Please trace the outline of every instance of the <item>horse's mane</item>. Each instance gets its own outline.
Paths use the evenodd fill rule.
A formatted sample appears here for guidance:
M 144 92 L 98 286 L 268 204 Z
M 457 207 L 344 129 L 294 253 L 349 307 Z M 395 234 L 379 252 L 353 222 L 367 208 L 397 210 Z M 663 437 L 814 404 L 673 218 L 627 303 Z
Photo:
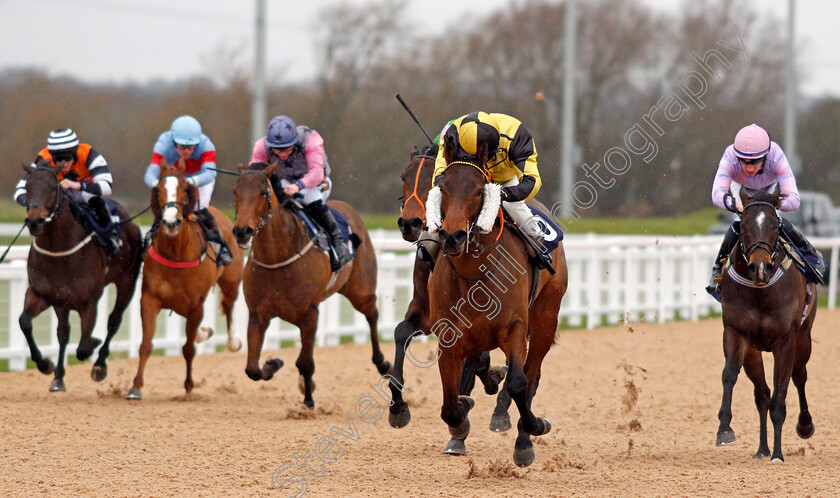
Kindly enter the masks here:
M 246 169 L 249 170 L 254 170 L 261 171 L 268 167 L 269 165 L 268 163 L 264 162 L 253 162 L 248 165 Z

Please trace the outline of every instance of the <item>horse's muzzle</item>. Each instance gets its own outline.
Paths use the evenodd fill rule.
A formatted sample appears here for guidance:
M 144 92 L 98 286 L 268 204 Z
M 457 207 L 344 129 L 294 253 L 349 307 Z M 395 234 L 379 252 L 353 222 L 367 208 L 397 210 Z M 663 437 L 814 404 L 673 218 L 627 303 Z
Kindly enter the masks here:
M 41 233 L 45 225 L 45 218 L 41 217 L 33 218 L 28 217 L 25 219 L 25 223 L 31 235 L 35 236 Z
M 772 265 L 770 263 L 758 262 L 750 262 L 748 265 L 748 273 L 754 284 L 759 285 L 763 285 L 767 283 L 771 276 L 769 271 Z
M 165 234 L 169 236 L 176 236 L 179 232 L 182 225 L 182 219 L 178 218 L 173 222 L 169 222 L 161 219 L 161 226 Z
M 423 221 L 420 217 L 408 218 L 399 217 L 397 223 L 403 239 L 409 242 L 414 242 L 418 240 L 421 234 L 423 227 Z
M 244 249 L 250 246 L 251 239 L 255 233 L 254 229 L 247 225 L 242 227 L 239 226 L 235 226 L 232 231 L 237 243 L 240 247 Z
M 452 256 L 459 256 L 464 252 L 468 233 L 464 230 L 458 230 L 451 234 L 444 230 L 440 230 L 439 233 L 442 248 L 445 254 Z

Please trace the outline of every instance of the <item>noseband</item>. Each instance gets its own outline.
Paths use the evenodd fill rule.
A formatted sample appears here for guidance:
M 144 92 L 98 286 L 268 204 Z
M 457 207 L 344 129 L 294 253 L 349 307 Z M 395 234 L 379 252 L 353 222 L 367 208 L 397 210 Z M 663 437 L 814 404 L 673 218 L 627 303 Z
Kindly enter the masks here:
M 749 259 L 753 252 L 758 249 L 763 249 L 771 255 L 771 262 L 775 262 L 777 255 L 781 237 L 777 237 L 775 247 L 762 240 L 756 241 L 745 248 L 744 246 L 743 237 L 739 237 L 739 243 L 744 260 L 749 264 Z M 743 209 L 744 212 L 751 207 L 762 206 L 766 206 L 772 208 L 773 212 L 776 213 L 776 206 L 768 202 L 762 201 L 755 201 L 746 205 Z M 776 227 L 777 236 L 782 222 L 780 216 L 776 215 L 778 219 Z
M 498 215 L 501 219 L 499 232 L 493 243 L 483 248 L 480 245 L 477 240 L 477 234 L 482 231 L 478 223 L 472 221 L 468 221 L 468 236 L 466 244 L 465 252 L 477 258 L 494 247 L 500 242 L 502 234 L 504 230 L 504 220 L 501 210 L 501 200 L 500 202 Z M 447 167 L 455 164 L 466 165 L 473 167 L 481 173 L 486 185 L 491 183 L 492 177 L 489 170 L 469 161 L 451 161 Z M 474 249 L 469 249 L 472 243 Z M 492 230 L 492 224 L 489 230 Z

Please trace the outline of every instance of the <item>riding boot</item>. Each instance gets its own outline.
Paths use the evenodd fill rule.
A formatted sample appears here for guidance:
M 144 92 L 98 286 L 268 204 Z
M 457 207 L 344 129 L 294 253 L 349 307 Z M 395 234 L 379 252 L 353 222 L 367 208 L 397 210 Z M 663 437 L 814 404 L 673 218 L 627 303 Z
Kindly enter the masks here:
M 317 223 L 327 231 L 332 239 L 332 244 L 336 254 L 337 260 L 337 266 L 342 266 L 351 260 L 351 256 L 346 241 L 342 235 L 334 218 L 328 206 L 322 201 L 315 201 L 305 206 L 304 209 L 314 220 Z
M 711 278 L 709 283 L 706 288 L 707 292 L 719 301 L 721 289 L 720 284 L 722 280 L 722 273 L 723 265 L 737 242 L 739 237 L 740 225 L 740 221 L 735 221 L 726 232 L 718 253 L 714 261 Z
M 216 254 L 216 260 L 217 266 L 226 266 L 230 264 L 233 256 L 226 242 L 221 234 L 216 220 L 206 207 L 196 212 L 199 222 L 204 226 L 208 242 L 219 245 Z
M 96 218 L 97 223 L 102 230 L 107 232 L 97 235 L 100 241 L 110 254 L 116 254 L 122 248 L 122 239 L 119 232 L 113 224 L 112 218 L 106 202 L 103 198 L 96 196 L 88 200 L 88 205 L 92 210 Z
M 815 279 L 823 286 L 827 285 L 827 278 L 826 274 L 827 270 L 823 256 L 789 220 L 783 219 L 782 227 L 789 240 L 797 247 L 808 262 L 813 268 L 816 274 Z
M 528 226 L 524 227 L 518 225 L 524 237 L 526 250 L 527 254 L 531 260 L 535 261 L 539 269 L 546 269 L 552 274 L 556 273 L 552 266 L 551 254 L 543 250 L 544 233 L 537 227 L 533 218 L 529 218 L 527 222 Z

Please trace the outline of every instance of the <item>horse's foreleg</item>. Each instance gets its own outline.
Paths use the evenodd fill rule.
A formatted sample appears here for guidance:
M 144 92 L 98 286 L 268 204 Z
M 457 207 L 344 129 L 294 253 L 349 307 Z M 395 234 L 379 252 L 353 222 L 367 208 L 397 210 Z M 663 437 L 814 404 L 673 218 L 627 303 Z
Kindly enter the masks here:
M 142 398 L 141 389 L 144 384 L 144 372 L 146 364 L 152 351 L 152 341 L 155 333 L 157 316 L 161 308 L 161 304 L 159 300 L 149 294 L 145 293 L 141 297 L 141 314 L 143 333 L 143 338 L 139 350 L 139 355 L 138 370 L 133 382 L 133 387 L 125 397 L 129 400 L 139 400 Z
M 247 376 L 252 380 L 256 381 L 263 380 L 270 380 L 273 376 L 283 365 L 283 360 L 279 358 L 274 358 L 265 362 L 265 364 L 262 369 L 258 366 L 265 333 L 270 320 L 262 319 L 255 311 L 250 311 L 247 335 L 248 345 L 248 349 L 247 362 L 245 371 Z
M 95 325 L 97 314 L 97 304 L 98 298 L 94 299 L 90 299 L 81 310 L 79 310 L 81 333 L 81 337 L 76 354 L 78 360 L 84 361 L 91 357 L 96 347 L 101 343 L 100 339 L 92 337 L 93 330 Z
M 739 336 L 735 330 L 725 327 L 724 332 L 723 344 L 725 363 L 722 374 L 723 395 L 718 415 L 719 423 L 716 440 L 716 446 L 733 444 L 736 440 L 735 434 L 730 425 L 732 416 L 731 410 L 732 392 L 738 376 L 744 361 L 747 345 Z
M 422 335 L 422 331 L 416 328 L 419 319 L 410 312 L 403 321 L 399 323 L 395 329 L 395 353 L 393 369 L 389 381 L 389 385 L 391 392 L 391 401 L 389 409 L 389 424 L 395 428 L 403 428 L 409 423 L 411 418 L 409 406 L 403 399 L 404 385 L 404 365 L 406 354 L 412 354 L 408 349 L 412 338 L 416 335 Z
M 804 329 L 798 331 L 796 337 L 795 357 L 793 366 L 792 379 L 798 393 L 800 412 L 796 429 L 797 435 L 803 439 L 809 439 L 814 433 L 815 427 L 808 409 L 808 405 L 805 393 L 805 384 L 807 380 L 807 371 L 806 366 L 811 354 L 811 347 L 810 324 L 806 324 Z
M 314 360 L 314 348 L 317 326 L 318 312 L 317 307 L 312 307 L 298 320 L 296 324 L 299 328 L 301 333 L 301 350 L 295 364 L 299 371 L 302 382 L 304 398 L 304 404 L 310 409 L 314 408 L 314 402 L 312 395 L 314 388 L 313 374 L 315 369 Z
M 745 374 L 752 382 L 754 386 L 754 395 L 756 407 L 758 411 L 760 426 L 759 448 L 753 458 L 758 459 L 770 456 L 770 452 L 767 439 L 767 418 L 771 395 L 770 389 L 766 384 L 764 367 L 761 352 L 753 348 L 748 348 L 745 353 L 743 366 Z
M 52 392 L 61 391 L 67 391 L 63 380 L 65 373 L 65 369 L 64 360 L 67 346 L 69 342 L 70 327 L 69 322 L 69 310 L 64 307 L 54 307 L 55 312 L 58 320 L 57 332 L 57 336 L 59 344 L 59 351 L 56 368 L 55 367 L 54 378 L 49 390 Z
M 129 305 L 135 289 L 136 280 L 130 272 L 128 275 L 122 275 L 114 282 L 117 290 L 115 305 L 108 318 L 106 337 L 101 347 L 96 361 L 91 371 L 91 378 L 99 383 L 107 377 L 107 365 L 106 361 L 110 353 L 110 345 L 111 341 L 118 331 L 121 324 L 122 317 L 126 309 Z
M 462 370 L 464 365 L 464 358 L 456 354 L 448 348 L 443 348 L 438 361 L 439 371 L 443 389 L 443 404 L 441 410 L 441 418 L 449 427 L 449 431 L 452 438 L 444 449 L 444 453 L 454 455 L 463 455 L 467 453 L 464 442 L 470 432 L 470 424 L 468 413 L 474 405 L 472 398 L 458 393 L 461 381 Z
M 771 461 L 784 462 L 781 443 L 782 429 L 786 416 L 786 397 L 791 378 L 795 354 L 794 347 L 793 332 L 791 332 L 786 339 L 777 345 L 773 352 L 774 362 L 774 374 L 773 378 L 774 386 L 773 392 L 770 402 L 770 416 L 774 429 L 774 444 Z
M 239 279 L 226 279 L 226 275 L 223 271 L 222 276 L 218 282 L 221 292 L 221 305 L 223 313 L 226 319 L 226 323 L 228 336 L 227 349 L 232 352 L 236 352 L 240 350 L 242 346 L 242 341 L 236 337 L 235 330 L 232 325 L 232 316 L 234 304 L 238 296 L 239 284 Z
M 55 369 L 54 363 L 48 358 L 44 358 L 41 353 L 34 340 L 32 329 L 32 319 L 49 307 L 47 301 L 39 296 L 30 288 L 28 288 L 25 295 L 24 309 L 19 318 L 19 323 L 21 330 L 25 337 L 30 350 L 31 359 L 36 365 L 39 371 L 46 375 L 52 374 Z
M 191 393 L 194 387 L 194 382 L 192 374 L 192 370 L 193 360 L 196 354 L 195 341 L 198 331 L 199 326 L 203 317 L 203 306 L 199 305 L 194 307 L 187 318 L 186 325 L 186 340 L 184 345 L 182 351 L 186 364 L 186 376 L 184 386 L 186 393 Z

